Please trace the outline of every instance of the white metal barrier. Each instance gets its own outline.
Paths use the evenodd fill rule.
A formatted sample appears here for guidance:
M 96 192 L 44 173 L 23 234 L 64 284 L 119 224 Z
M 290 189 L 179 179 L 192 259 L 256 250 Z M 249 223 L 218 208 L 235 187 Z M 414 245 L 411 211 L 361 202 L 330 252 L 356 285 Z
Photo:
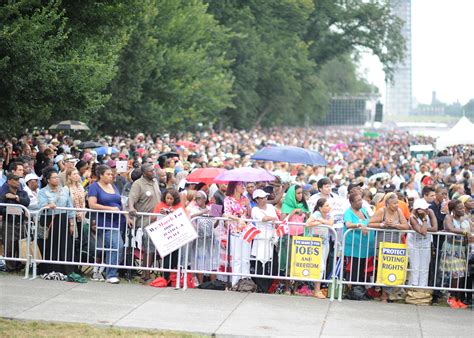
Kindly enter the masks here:
M 469 270 L 469 246 L 465 237 L 461 235 L 447 232 L 431 232 L 424 236 L 412 230 L 380 229 L 369 228 L 362 229 L 349 229 L 344 233 L 342 247 L 342 260 L 344 267 L 340 272 L 339 279 L 343 285 L 355 285 L 419 289 L 439 290 L 459 292 L 473 292 L 472 286 L 468 285 L 467 277 Z M 403 274 L 404 278 L 396 283 L 382 283 L 382 277 L 384 273 L 389 275 L 392 270 L 400 270 Z M 381 252 L 395 255 L 399 254 L 400 258 L 393 257 L 387 262 L 381 262 Z M 340 286 L 338 298 L 342 299 L 343 288 Z M 396 244 L 400 244 L 401 251 L 397 253 Z M 397 274 L 392 272 L 394 282 Z M 402 272 L 402 264 L 406 264 Z M 390 260 L 394 263 L 391 267 Z
M 40 273 L 54 271 L 63 273 L 67 275 L 80 266 L 88 266 L 105 270 L 106 275 L 116 275 L 116 269 L 150 271 L 157 271 L 180 274 L 181 249 L 161 259 L 150 239 L 145 234 L 144 228 L 163 215 L 147 213 L 137 213 L 136 217 L 129 217 L 128 212 L 122 211 L 107 211 L 86 209 L 58 208 L 43 208 L 38 211 L 34 241 L 39 248 L 42 257 L 33 256 L 33 279 Z M 178 277 L 176 288 L 180 288 L 180 281 Z
M 191 220 L 195 227 L 198 234 L 197 240 L 187 245 L 185 251 L 186 262 L 184 266 L 185 274 L 191 273 L 199 275 L 212 275 L 226 276 L 231 279 L 234 286 L 240 278 L 268 279 L 270 284 L 272 279 L 317 282 L 335 285 L 337 275 L 326 269 L 328 256 L 332 250 L 331 258 L 332 268 L 336 268 L 336 263 L 338 247 L 338 236 L 334 228 L 327 226 L 317 226 L 321 233 L 315 236 L 322 238 L 321 263 L 319 267 L 322 274 L 319 278 L 299 278 L 292 276 L 290 265 L 291 259 L 292 240 L 295 235 L 303 236 L 307 225 L 303 223 L 287 223 L 290 232 L 281 236 L 277 236 L 277 229 L 283 222 L 262 222 L 247 219 L 238 220 L 222 217 L 213 217 L 199 216 Z M 252 231 L 245 231 L 251 228 L 259 233 L 251 240 L 247 240 L 252 236 Z M 242 227 L 241 231 L 231 231 L 231 222 L 234 227 Z M 330 297 L 333 301 L 335 287 L 331 287 Z M 333 239 L 334 246 L 330 250 L 329 239 Z M 184 278 L 186 288 L 187 278 Z
M 29 210 L 22 205 L 16 204 L 0 203 L 0 260 L 4 261 L 7 268 L 18 269 L 20 264 L 25 264 L 25 278 L 28 278 L 30 265 L 32 256 L 32 248 L 30 248 L 31 240 L 31 219 Z M 9 265 L 15 266 L 13 268 Z

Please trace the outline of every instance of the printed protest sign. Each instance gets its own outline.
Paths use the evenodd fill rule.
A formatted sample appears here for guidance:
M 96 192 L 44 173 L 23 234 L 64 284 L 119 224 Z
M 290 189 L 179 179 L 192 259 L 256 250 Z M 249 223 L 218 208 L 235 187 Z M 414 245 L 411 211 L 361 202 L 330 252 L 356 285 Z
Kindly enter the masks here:
M 118 173 L 123 173 L 127 172 L 128 166 L 128 162 L 126 161 L 117 161 L 116 164 L 116 168 Z
M 197 232 L 186 215 L 184 209 L 180 208 L 165 217 L 154 222 L 145 228 L 150 238 L 157 249 L 161 257 L 164 257 L 181 247 L 194 240 L 198 237 Z
M 293 236 L 292 238 L 291 261 L 290 276 L 296 278 L 319 279 L 321 278 L 321 270 L 322 244 L 322 239 L 317 237 L 313 237 Z
M 406 244 L 402 244 L 386 242 L 381 242 L 380 244 L 378 257 L 377 278 L 377 283 L 393 286 L 396 285 L 404 285 L 406 278 L 406 274 L 408 259 Z

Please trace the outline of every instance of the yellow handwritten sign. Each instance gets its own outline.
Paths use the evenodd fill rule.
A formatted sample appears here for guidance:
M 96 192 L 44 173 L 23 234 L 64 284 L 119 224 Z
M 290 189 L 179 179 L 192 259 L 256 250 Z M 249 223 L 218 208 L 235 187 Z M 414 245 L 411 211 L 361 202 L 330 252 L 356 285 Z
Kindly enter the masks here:
M 377 283 L 393 286 L 394 285 L 401 285 L 405 284 L 408 259 L 406 244 L 402 244 L 386 242 L 381 242 L 380 244 L 378 257 L 377 278 Z
M 321 261 L 323 245 L 322 244 L 322 238 L 314 237 L 292 236 L 292 241 L 291 260 L 290 277 L 313 279 L 321 279 Z

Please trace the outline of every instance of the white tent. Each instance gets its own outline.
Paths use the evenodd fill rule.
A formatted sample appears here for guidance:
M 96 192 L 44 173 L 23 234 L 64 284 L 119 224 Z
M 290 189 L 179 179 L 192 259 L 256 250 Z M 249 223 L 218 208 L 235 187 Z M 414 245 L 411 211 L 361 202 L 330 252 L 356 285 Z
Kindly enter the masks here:
M 474 145 L 474 124 L 469 121 L 464 115 L 456 124 L 453 128 L 438 138 L 436 146 L 437 150 L 443 149 L 450 146 L 459 145 Z

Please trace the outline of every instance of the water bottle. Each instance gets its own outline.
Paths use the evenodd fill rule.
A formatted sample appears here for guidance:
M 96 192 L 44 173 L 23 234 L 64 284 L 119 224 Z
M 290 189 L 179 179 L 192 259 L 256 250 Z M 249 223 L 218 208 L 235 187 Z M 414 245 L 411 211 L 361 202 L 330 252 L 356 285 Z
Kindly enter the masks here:
M 442 199 L 444 200 L 442 201 L 440 210 L 441 214 L 446 214 L 446 212 L 444 210 L 446 206 L 447 202 L 446 199 Z

